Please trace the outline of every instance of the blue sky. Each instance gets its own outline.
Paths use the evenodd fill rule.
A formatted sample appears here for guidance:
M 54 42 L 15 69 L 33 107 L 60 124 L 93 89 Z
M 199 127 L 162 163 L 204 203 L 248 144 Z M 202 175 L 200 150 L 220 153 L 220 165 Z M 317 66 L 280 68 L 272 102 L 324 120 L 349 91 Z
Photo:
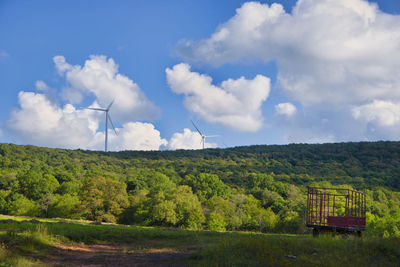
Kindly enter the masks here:
M 207 139 L 207 147 L 217 147 L 260 144 L 310 143 L 375 140 L 397 140 L 400 133 L 400 80 L 397 61 L 400 45 L 400 2 L 387 0 L 374 1 L 352 0 L 341 1 L 319 0 L 305 0 L 292 11 L 297 0 L 252 2 L 230 0 L 208 1 L 15 1 L 0 0 L 0 132 L 0 142 L 68 148 L 103 149 L 104 131 L 104 115 L 82 109 L 88 106 L 105 106 L 115 98 L 114 104 L 110 112 L 119 135 L 115 136 L 110 132 L 110 150 L 200 148 L 200 137 L 190 122 L 191 118 L 205 134 L 217 134 L 221 137 Z M 110 79 L 91 81 L 99 75 L 91 66 L 106 75 L 113 69 Z

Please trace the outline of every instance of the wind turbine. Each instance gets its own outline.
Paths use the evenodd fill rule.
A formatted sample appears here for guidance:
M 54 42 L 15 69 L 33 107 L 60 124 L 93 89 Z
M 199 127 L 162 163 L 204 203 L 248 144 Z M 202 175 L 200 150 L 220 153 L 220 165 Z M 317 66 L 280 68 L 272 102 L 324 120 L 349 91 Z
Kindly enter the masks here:
M 211 135 L 207 136 L 202 134 L 201 132 L 197 127 L 191 119 L 191 121 L 193 125 L 196 129 L 200 135 L 202 139 L 201 141 L 202 147 L 203 150 L 205 147 L 205 141 L 207 137 L 217 137 L 220 135 Z
M 111 107 L 114 102 L 114 99 L 108 106 L 106 109 L 100 108 L 85 108 L 88 109 L 97 111 L 101 111 L 105 112 L 106 116 L 105 123 L 105 152 L 107 152 L 108 140 L 108 121 L 110 122 L 116 135 L 118 135 L 116 131 L 110 116 L 109 113 L 109 111 Z

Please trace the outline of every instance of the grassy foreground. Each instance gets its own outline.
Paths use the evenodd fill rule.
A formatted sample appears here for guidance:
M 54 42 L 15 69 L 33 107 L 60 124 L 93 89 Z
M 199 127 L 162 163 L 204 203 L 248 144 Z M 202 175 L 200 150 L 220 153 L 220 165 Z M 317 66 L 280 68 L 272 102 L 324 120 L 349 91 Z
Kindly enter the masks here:
M 115 246 L 125 246 L 130 243 L 129 250 L 120 251 L 121 254 L 132 254 L 152 250 L 165 250 L 182 252 L 189 256 L 182 259 L 171 260 L 169 264 L 196 266 L 356 266 L 397 266 L 400 262 L 400 239 L 362 238 L 350 237 L 346 238 L 340 237 L 323 236 L 316 238 L 305 235 L 261 234 L 249 233 L 195 231 L 140 227 L 66 224 L 0 223 L 0 266 L 36 266 L 45 265 L 47 256 L 53 253 L 55 247 L 65 243 L 72 244 L 111 244 Z

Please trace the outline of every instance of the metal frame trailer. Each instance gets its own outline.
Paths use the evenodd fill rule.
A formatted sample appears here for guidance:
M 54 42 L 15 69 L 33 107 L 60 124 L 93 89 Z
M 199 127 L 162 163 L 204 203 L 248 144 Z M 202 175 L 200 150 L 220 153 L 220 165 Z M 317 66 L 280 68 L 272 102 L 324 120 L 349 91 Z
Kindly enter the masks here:
M 313 235 L 317 237 L 320 232 L 345 233 L 343 234 L 354 233 L 360 236 L 366 227 L 366 197 L 364 193 L 349 189 L 337 188 L 328 188 L 308 187 L 307 202 L 307 209 L 306 226 L 312 228 L 313 228 Z

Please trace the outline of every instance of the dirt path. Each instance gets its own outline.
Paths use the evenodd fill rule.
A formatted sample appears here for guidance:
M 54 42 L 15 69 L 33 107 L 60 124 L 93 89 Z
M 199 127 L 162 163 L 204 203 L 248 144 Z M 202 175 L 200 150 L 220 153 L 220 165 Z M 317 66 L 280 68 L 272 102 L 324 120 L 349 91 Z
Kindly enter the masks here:
M 51 250 L 47 256 L 40 260 L 47 266 L 129 266 L 187 266 L 184 261 L 189 257 L 190 252 L 177 251 L 170 249 L 146 249 L 140 250 L 133 248 L 130 244 L 118 245 L 110 245 L 98 244 L 92 245 L 78 244 L 61 244 Z

